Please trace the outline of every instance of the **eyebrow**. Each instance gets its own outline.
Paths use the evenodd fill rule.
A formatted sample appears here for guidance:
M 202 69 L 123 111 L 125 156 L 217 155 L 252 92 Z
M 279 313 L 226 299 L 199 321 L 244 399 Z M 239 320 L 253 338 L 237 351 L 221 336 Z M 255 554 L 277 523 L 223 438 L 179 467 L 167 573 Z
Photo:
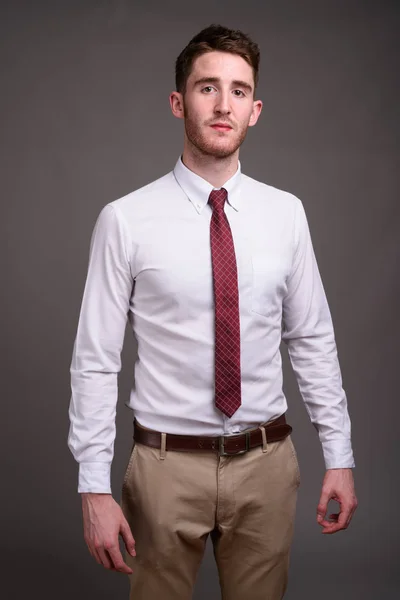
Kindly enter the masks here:
M 220 83 L 221 79 L 217 77 L 202 77 L 195 81 L 194 86 L 198 86 L 199 84 L 208 83 Z M 237 87 L 242 87 L 251 93 L 253 90 L 252 86 L 248 83 L 242 80 L 234 80 L 233 79 L 232 84 Z

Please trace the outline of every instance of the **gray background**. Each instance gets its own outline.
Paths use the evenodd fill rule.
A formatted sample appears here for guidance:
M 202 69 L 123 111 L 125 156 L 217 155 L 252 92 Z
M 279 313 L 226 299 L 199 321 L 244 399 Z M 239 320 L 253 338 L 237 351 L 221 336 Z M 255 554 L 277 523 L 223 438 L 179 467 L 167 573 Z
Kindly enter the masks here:
M 334 322 L 343 379 L 349 402 L 356 466 L 354 473 L 359 505 L 349 530 L 330 536 L 322 535 L 315 519 L 324 470 L 320 445 L 304 407 L 283 345 L 285 389 L 302 474 L 287 600 L 380 599 L 399 597 L 397 494 L 398 488 L 398 404 L 399 276 L 398 114 L 399 2 L 335 1 L 155 2 L 51 0 L 1 3 L 1 161 L 3 268 L 1 303 L 2 329 L 2 461 L 1 590 L 7 600 L 38 596 L 43 600 L 128 598 L 128 578 L 101 568 L 90 555 L 83 540 L 80 497 L 77 492 L 77 467 L 67 447 L 70 362 L 88 261 L 89 238 L 102 206 L 170 171 L 182 149 L 183 123 L 171 115 L 167 96 L 174 87 L 174 59 L 193 35 L 213 21 L 246 31 L 259 43 L 262 55 L 259 93 L 265 107 L 257 126 L 251 129 L 239 155 L 245 174 L 295 193 L 303 200 Z M 132 412 L 124 406 L 133 378 L 131 368 L 135 346 L 131 335 L 125 336 L 112 481 L 114 497 L 118 502 L 132 436 Z M 195 600 L 220 598 L 216 570 L 209 544 L 196 584 Z

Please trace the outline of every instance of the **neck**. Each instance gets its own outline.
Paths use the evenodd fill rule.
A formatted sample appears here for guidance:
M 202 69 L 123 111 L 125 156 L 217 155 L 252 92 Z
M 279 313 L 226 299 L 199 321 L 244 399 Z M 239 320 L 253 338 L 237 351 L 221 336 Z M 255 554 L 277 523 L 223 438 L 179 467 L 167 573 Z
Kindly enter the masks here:
M 238 162 L 239 150 L 229 156 L 222 158 L 218 158 L 214 156 L 206 155 L 199 152 L 195 152 L 194 149 L 190 149 L 185 145 L 182 157 L 182 161 L 186 167 L 207 181 L 216 188 L 219 188 L 234 175 L 238 167 Z

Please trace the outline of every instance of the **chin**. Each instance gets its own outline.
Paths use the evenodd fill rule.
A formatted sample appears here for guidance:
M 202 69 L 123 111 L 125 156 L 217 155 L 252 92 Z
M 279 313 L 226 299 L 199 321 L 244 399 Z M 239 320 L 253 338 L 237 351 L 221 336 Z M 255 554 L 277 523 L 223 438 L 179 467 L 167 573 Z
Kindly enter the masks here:
M 231 155 L 235 153 L 239 146 L 236 144 L 222 144 L 208 143 L 204 143 L 201 148 L 204 153 L 217 157 L 223 158 Z
M 234 148 L 233 150 L 229 150 L 223 151 L 224 150 L 216 151 L 212 155 L 216 158 L 221 158 L 219 159 L 227 158 L 233 155 L 236 151 Z
M 209 154 L 210 154 L 218 158 L 225 158 L 232 155 L 236 152 L 238 147 L 236 146 L 226 146 L 224 147 L 214 147 L 209 149 Z

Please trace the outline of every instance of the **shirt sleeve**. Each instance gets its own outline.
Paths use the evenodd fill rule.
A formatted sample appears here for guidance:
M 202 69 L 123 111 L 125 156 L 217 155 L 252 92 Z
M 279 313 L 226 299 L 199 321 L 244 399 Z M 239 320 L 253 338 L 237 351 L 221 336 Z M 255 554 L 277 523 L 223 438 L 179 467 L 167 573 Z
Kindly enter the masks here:
M 130 238 L 126 221 L 118 208 L 108 203 L 102 209 L 97 219 L 91 236 L 88 267 L 70 368 L 72 392 L 69 409 L 70 426 L 68 437 L 68 446 L 79 466 L 78 492 L 111 493 L 111 464 L 113 459 L 116 428 L 115 421 L 118 392 L 118 374 L 121 369 L 121 356 L 133 282 L 130 265 Z
M 283 301 L 282 338 L 287 345 L 290 359 L 306 409 L 313 425 L 317 430 L 322 447 L 326 469 L 337 468 L 351 468 L 355 466 L 351 442 L 351 424 L 347 406 L 347 397 L 343 388 L 332 319 L 313 248 L 308 223 L 302 202 L 296 197 L 295 237 L 292 269 L 287 282 L 287 292 Z

